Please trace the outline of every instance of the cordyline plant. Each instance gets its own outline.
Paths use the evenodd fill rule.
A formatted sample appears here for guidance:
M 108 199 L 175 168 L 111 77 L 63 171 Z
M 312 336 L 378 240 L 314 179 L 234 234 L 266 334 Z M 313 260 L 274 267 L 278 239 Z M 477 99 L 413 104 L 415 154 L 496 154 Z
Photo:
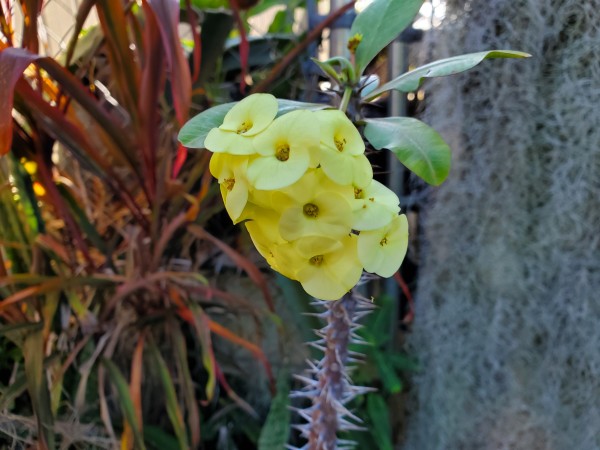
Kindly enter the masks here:
M 348 402 L 367 388 L 353 386 L 347 371 L 347 363 L 352 360 L 347 346 L 357 340 L 355 320 L 370 310 L 370 303 L 360 297 L 354 289 L 364 271 L 389 278 L 397 271 L 407 250 L 408 228 L 406 216 L 400 213 L 398 195 L 373 179 L 373 172 L 365 153 L 365 142 L 357 126 L 363 128 L 363 136 L 374 149 L 390 149 L 405 166 L 428 183 L 438 186 L 447 177 L 450 167 L 450 149 L 433 129 L 415 119 L 400 117 L 365 119 L 360 114 L 360 104 L 374 99 L 392 89 L 407 92 L 416 90 L 424 78 L 448 75 L 469 69 L 485 59 L 497 57 L 517 58 L 529 55 L 512 51 L 491 51 L 466 55 L 435 62 L 407 73 L 379 87 L 366 86 L 362 75 L 370 61 L 410 23 L 420 9 L 423 0 L 376 0 L 353 21 L 348 48 L 352 58 L 336 57 L 317 63 L 335 84 L 338 94 L 338 108 L 279 100 L 268 94 L 256 93 L 237 103 L 224 105 L 205 111 L 188 122 L 179 133 L 180 142 L 189 147 L 205 148 L 211 152 L 210 171 L 219 182 L 226 209 L 233 222 L 244 224 L 256 248 L 274 270 L 300 283 L 306 292 L 317 299 L 327 325 L 316 333 L 320 339 L 314 344 L 325 353 L 321 361 L 310 361 L 310 377 L 299 377 L 307 386 L 293 395 L 309 398 L 312 404 L 300 413 L 307 423 L 298 426 L 308 443 L 301 448 L 311 450 L 351 449 L 355 443 L 338 438 L 338 431 L 358 429 L 361 420 L 347 409 Z
M 16 39 L 13 12 L 2 3 L 0 10 L 0 340 L 1 349 L 19 349 L 8 368 L 9 354 L 2 354 L 0 405 L 0 431 L 14 442 L 43 449 L 79 447 L 140 448 L 161 442 L 182 449 L 201 447 L 201 404 L 214 404 L 218 385 L 243 411 L 251 408 L 232 391 L 210 340 L 215 334 L 247 350 L 262 364 L 267 378 L 272 380 L 270 365 L 256 341 L 243 338 L 209 317 L 210 307 L 252 317 L 257 323 L 273 306 L 265 278 L 251 261 L 206 230 L 208 219 L 223 208 L 216 200 L 207 154 L 188 155 L 175 138 L 180 127 L 188 118 L 193 84 L 200 72 L 197 14 L 173 0 L 147 0 L 125 4 L 120 0 L 82 1 L 69 47 L 62 61 L 39 55 L 38 16 L 43 6 L 42 0 L 21 1 L 24 17 L 22 39 Z M 246 298 L 218 288 L 206 278 L 214 272 L 202 266 L 216 250 L 225 253 L 236 266 L 247 273 L 264 297 L 264 305 L 251 304 Z M 191 58 L 185 56 L 178 32 L 181 15 L 188 19 L 196 43 Z M 100 26 L 88 32 L 85 46 L 79 36 L 84 22 L 95 8 Z

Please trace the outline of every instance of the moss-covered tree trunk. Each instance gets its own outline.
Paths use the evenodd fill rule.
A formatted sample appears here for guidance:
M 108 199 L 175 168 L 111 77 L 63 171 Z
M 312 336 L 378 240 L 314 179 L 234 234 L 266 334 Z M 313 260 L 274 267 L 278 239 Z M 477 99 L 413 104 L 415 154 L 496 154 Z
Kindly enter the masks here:
M 422 362 L 422 372 L 415 377 L 404 449 L 465 449 L 554 449 L 600 449 L 600 188 L 600 0 L 450 0 L 444 25 L 434 38 L 433 56 L 442 57 L 481 50 L 509 48 L 531 52 L 535 57 L 525 61 L 491 61 L 463 76 L 443 79 L 428 86 L 426 120 L 442 133 L 455 150 L 450 180 L 431 195 L 422 224 L 427 247 L 419 282 L 417 310 L 411 344 Z

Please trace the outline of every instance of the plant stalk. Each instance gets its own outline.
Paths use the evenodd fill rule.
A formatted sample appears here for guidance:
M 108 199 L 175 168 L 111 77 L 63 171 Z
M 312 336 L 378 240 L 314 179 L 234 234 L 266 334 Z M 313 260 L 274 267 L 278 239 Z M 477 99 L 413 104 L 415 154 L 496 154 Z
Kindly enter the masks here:
M 297 427 L 308 441 L 301 450 L 338 450 L 354 448 L 354 442 L 338 439 L 338 432 L 363 429 L 356 424 L 362 422 L 345 407 L 353 398 L 372 389 L 352 385 L 346 365 L 354 360 L 348 346 L 352 343 L 363 343 L 355 332 L 358 327 L 355 321 L 369 312 L 373 308 L 372 304 L 364 300 L 352 291 L 337 301 L 320 301 L 316 303 L 326 310 L 318 315 L 326 321 L 326 325 L 316 333 L 321 339 L 311 344 L 325 354 L 320 361 L 311 362 L 311 377 L 296 377 L 307 385 L 303 390 L 292 393 L 292 397 L 303 397 L 311 400 L 312 406 L 298 412 L 308 422 Z
M 339 110 L 343 111 L 345 113 L 347 110 L 349 104 L 352 97 L 353 91 L 352 87 L 348 86 L 346 86 L 344 90 L 343 96 L 340 103 Z

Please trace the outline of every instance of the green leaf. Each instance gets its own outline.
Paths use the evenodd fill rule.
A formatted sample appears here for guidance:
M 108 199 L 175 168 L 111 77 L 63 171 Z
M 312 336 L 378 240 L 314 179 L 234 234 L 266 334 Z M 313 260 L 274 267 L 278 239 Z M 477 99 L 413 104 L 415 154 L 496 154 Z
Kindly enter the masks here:
M 199 9 L 214 9 L 229 8 L 229 0 L 192 0 L 191 3 L 192 6 Z M 180 6 L 184 9 L 186 4 L 184 0 L 180 0 Z
M 15 399 L 19 397 L 27 388 L 27 380 L 24 374 L 19 372 L 19 374 L 14 381 L 0 391 L 0 410 L 12 409 L 12 405 Z
M 421 7 L 423 0 L 374 0 L 367 8 L 357 15 L 349 33 L 351 37 L 361 33 L 363 37 L 355 52 L 356 76 L 361 75 L 365 68 L 374 57 L 403 31 L 406 27 L 410 25 Z
M 0 326 L 0 336 L 17 332 L 22 333 L 24 332 L 39 331 L 43 329 L 43 322 L 23 322 L 21 323 L 12 324 L 10 325 Z
M 160 378 L 162 382 L 165 392 L 167 413 L 171 422 L 181 450 L 187 450 L 189 446 L 186 434 L 186 429 L 182 413 L 177 400 L 177 396 L 173 382 L 167 366 L 156 345 L 152 344 L 149 346 L 151 354 L 158 369 Z
M 367 101 L 372 100 L 386 91 L 394 89 L 404 92 L 408 92 L 415 91 L 421 85 L 425 78 L 440 77 L 454 74 L 466 71 L 476 66 L 485 59 L 500 58 L 524 58 L 532 56 L 523 52 L 507 50 L 493 50 L 462 55 L 444 59 L 430 63 L 406 73 L 386 83 L 379 88 L 373 91 L 365 100 Z
M 277 115 L 280 116 L 289 112 L 300 109 L 314 111 L 323 109 L 330 108 L 330 106 L 326 104 L 309 103 L 298 101 L 278 99 L 278 103 L 279 107 Z
M 149 443 L 149 447 L 153 449 L 160 450 L 178 450 L 179 446 L 178 441 L 171 435 L 165 432 L 161 428 L 157 427 L 146 425 L 143 432 L 145 440 Z
M 278 450 L 286 447 L 290 428 L 290 418 L 291 416 L 289 406 L 290 401 L 289 396 L 290 385 L 289 382 L 289 370 L 283 369 L 279 374 L 277 381 L 277 394 L 273 400 L 265 423 L 262 429 L 258 442 L 258 450 Z
M 382 381 L 386 391 L 394 394 L 402 391 L 403 383 L 390 363 L 389 358 L 390 354 L 376 350 L 373 355 Z
M 140 427 L 138 423 L 132 399 L 130 394 L 129 387 L 126 380 L 117 366 L 111 361 L 107 359 L 103 359 L 102 362 L 108 371 L 109 377 L 116 388 L 118 392 L 118 397 L 125 420 L 128 422 L 133 434 L 135 443 L 135 448 L 145 450 L 143 438 L 140 432 Z
M 23 349 L 25 375 L 27 380 L 27 387 L 35 415 L 37 420 L 38 434 L 40 441 L 39 449 L 55 449 L 54 423 L 47 380 L 44 365 L 44 340 L 41 328 L 30 333 L 25 337 Z
M 428 183 L 435 186 L 439 185 L 447 178 L 451 163 L 451 152 L 449 147 L 435 130 L 417 119 L 402 117 L 391 117 L 379 119 L 368 119 L 364 132 L 366 139 L 377 149 L 387 148 L 395 154 L 401 163 L 418 176 Z
M 197 115 L 188 121 L 181 129 L 178 136 L 179 141 L 185 146 L 191 148 L 204 148 L 204 141 L 210 130 L 221 125 L 226 114 L 237 102 L 232 102 L 213 107 Z M 317 104 L 295 101 L 278 99 L 279 109 L 278 116 L 294 110 L 301 109 L 315 110 L 327 108 L 328 105 Z
M 367 410 L 371 424 L 370 431 L 374 439 L 378 443 L 377 448 L 380 450 L 393 450 L 393 445 L 391 440 L 392 434 L 388 407 L 382 396 L 377 394 L 369 394 L 367 397 Z

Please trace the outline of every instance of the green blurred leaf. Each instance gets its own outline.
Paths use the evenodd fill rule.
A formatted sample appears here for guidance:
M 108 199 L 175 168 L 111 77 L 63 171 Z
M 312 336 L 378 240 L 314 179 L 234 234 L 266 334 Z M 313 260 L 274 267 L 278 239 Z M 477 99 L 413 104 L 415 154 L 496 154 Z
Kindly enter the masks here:
M 486 59 L 499 58 L 524 58 L 532 56 L 523 52 L 507 50 L 495 50 L 482 52 L 467 54 L 432 62 L 409 72 L 405 73 L 383 85 L 369 94 L 365 101 L 372 100 L 384 92 L 392 89 L 407 92 L 415 91 L 421 85 L 425 78 L 439 77 L 451 75 L 466 71 L 474 67 Z
M 40 449 L 47 449 L 52 450 L 56 448 L 53 426 L 54 420 L 51 408 L 50 394 L 49 394 L 46 375 L 44 369 L 44 342 L 42 330 L 40 329 L 30 333 L 25 337 L 23 350 L 25 374 L 27 381 L 27 386 L 34 412 L 36 416 L 40 441 Z
M 170 329 L 170 331 L 173 341 L 173 346 L 180 376 L 182 389 L 187 411 L 187 421 L 190 432 L 191 444 L 192 448 L 198 447 L 200 440 L 200 414 L 196 397 L 194 383 L 190 371 L 188 360 L 188 354 L 184 335 L 177 324 Z
M 159 450 L 179 450 L 180 446 L 176 438 L 157 427 L 153 426 L 146 425 L 143 432 L 145 441 L 149 443 L 149 448 Z
M 191 0 L 192 6 L 198 9 L 214 9 L 229 8 L 229 0 Z M 181 0 L 180 5 L 185 8 L 185 1 Z
M 0 391 L 0 410 L 12 409 L 11 404 L 14 400 L 22 394 L 27 388 L 27 380 L 24 374 L 21 373 L 7 388 Z
M 369 394 L 367 397 L 367 410 L 370 422 L 371 423 L 370 432 L 377 444 L 377 450 L 393 450 L 392 436 L 392 432 L 390 424 L 390 419 L 388 411 L 388 407 L 382 396 L 378 394 Z
M 377 149 L 387 148 L 395 154 L 401 163 L 429 184 L 436 186 L 441 184 L 448 176 L 451 163 L 451 152 L 449 147 L 435 130 L 419 120 L 405 117 L 392 117 L 377 119 L 368 119 L 364 132 L 366 139 Z
M 150 353 L 159 372 L 159 374 L 165 393 L 167 413 L 177 438 L 181 450 L 189 449 L 189 447 L 183 415 L 178 402 L 174 384 L 166 364 L 155 344 L 152 343 L 149 345 Z
M 204 148 L 204 141 L 210 130 L 221 125 L 226 114 L 236 103 L 232 102 L 213 107 L 195 116 L 184 125 L 179 132 L 178 137 L 179 141 L 185 146 L 191 148 Z
M 125 420 L 126 420 L 131 428 L 134 438 L 136 449 L 145 449 L 145 445 L 140 430 L 140 425 L 138 423 L 133 402 L 131 397 L 128 383 L 117 366 L 111 361 L 107 359 L 103 359 L 102 362 L 108 371 L 109 376 L 118 393 L 118 397 Z
M 42 330 L 43 326 L 42 322 L 26 322 L 20 323 L 10 325 L 2 326 L 0 328 L 0 335 L 10 334 L 18 332 L 18 333 Z
M 405 354 L 395 353 L 388 356 L 390 364 L 397 370 L 402 371 L 419 371 L 419 365 L 417 361 L 413 358 Z
M 281 10 L 276 13 L 270 26 L 269 25 L 268 33 L 290 33 L 293 31 L 292 27 L 293 23 L 290 19 L 290 14 L 289 10 Z
M 374 0 L 367 8 L 357 15 L 349 33 L 351 37 L 357 34 L 362 34 L 362 40 L 356 49 L 355 60 L 357 76 L 360 76 L 371 60 L 403 31 L 406 27 L 410 25 L 421 7 L 423 0 Z
M 390 354 L 388 352 L 384 353 L 376 349 L 373 354 L 381 379 L 387 392 L 389 392 L 393 394 L 401 392 L 403 385 L 394 368 L 390 363 L 388 358 Z
M 289 395 L 290 391 L 290 386 L 289 371 L 285 368 L 280 371 L 277 380 L 277 392 L 275 398 L 272 400 L 270 409 L 265 423 L 262 429 L 258 442 L 258 450 L 279 450 L 286 447 L 290 428 L 290 420 L 291 416 L 289 407 L 290 401 Z

